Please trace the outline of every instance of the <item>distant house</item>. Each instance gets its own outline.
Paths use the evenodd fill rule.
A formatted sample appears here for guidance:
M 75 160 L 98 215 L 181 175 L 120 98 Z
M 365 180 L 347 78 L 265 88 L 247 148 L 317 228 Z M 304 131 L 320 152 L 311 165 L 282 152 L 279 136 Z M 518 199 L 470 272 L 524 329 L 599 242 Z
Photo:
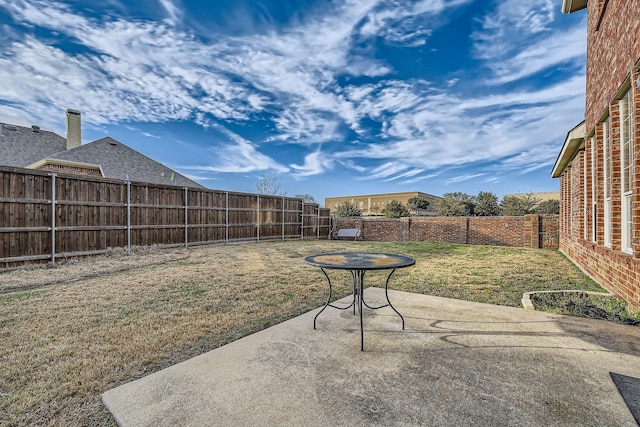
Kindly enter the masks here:
M 425 199 L 430 202 L 428 208 L 414 213 L 420 215 L 436 215 L 438 201 L 442 198 L 430 194 L 416 191 L 412 192 L 386 193 L 351 196 L 342 196 L 325 198 L 325 208 L 329 208 L 332 215 L 339 206 L 347 202 L 351 203 L 361 210 L 363 216 L 382 216 L 382 212 L 386 205 L 395 200 L 407 206 L 409 198 L 417 197 Z
M 561 194 L 560 229 L 560 250 L 597 282 L 618 297 L 623 298 L 631 309 L 640 311 L 640 36 L 640 2 L 625 0 L 590 1 L 584 0 L 562 0 L 562 10 L 565 14 L 587 9 L 587 56 L 585 120 L 569 130 L 552 171 L 552 177 L 559 178 Z
M 123 180 L 128 179 L 132 181 L 200 188 L 205 187 L 120 142 L 110 137 L 106 137 L 85 144 L 81 144 L 81 131 L 80 112 L 73 110 L 67 110 L 67 137 L 65 138 L 53 132 L 41 130 L 38 126 L 26 127 L 3 123 L 0 127 L 0 165 L 79 175 L 102 177 Z

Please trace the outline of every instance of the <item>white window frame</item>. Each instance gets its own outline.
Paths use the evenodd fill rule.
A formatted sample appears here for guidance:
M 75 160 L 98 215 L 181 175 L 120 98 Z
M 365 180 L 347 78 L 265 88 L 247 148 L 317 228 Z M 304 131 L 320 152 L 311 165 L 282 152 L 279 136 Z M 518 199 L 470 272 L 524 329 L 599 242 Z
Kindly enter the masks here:
M 633 178 L 633 107 L 631 91 L 629 89 L 619 101 L 620 109 L 621 127 L 620 138 L 621 196 L 621 251 L 628 253 L 633 253 L 632 244 L 633 221 L 632 212 Z
M 587 198 L 589 193 L 588 188 L 588 179 L 587 152 L 585 149 L 583 152 L 583 176 L 582 174 L 584 180 L 583 185 L 583 239 L 587 241 L 589 237 L 588 220 L 588 205 Z
M 592 210 L 591 214 L 592 218 L 592 242 L 597 243 L 597 178 L 597 170 L 596 166 L 597 158 L 597 153 L 596 140 L 595 136 L 591 136 L 591 181 L 592 203 Z
M 608 116 L 603 122 L 603 133 L 604 165 L 604 245 L 606 247 L 611 247 L 611 237 L 612 233 L 611 212 L 612 203 L 611 196 L 611 185 L 612 179 L 611 175 L 612 169 L 610 123 L 611 123 L 610 116 Z

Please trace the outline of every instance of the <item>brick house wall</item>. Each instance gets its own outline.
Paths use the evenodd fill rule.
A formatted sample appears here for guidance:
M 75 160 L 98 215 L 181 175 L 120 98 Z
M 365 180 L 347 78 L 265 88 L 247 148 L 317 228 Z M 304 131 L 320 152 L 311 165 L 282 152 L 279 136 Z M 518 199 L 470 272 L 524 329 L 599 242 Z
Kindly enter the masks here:
M 587 75 L 585 125 L 586 133 L 583 145 L 573 153 L 571 161 L 560 176 L 561 198 L 559 249 L 586 273 L 602 286 L 618 297 L 625 299 L 630 310 L 640 310 L 640 90 L 637 86 L 638 72 L 640 65 L 640 0 L 593 0 L 587 4 Z M 624 154 L 621 148 L 623 141 L 623 112 L 620 101 L 626 94 L 630 95 L 632 160 L 631 165 L 630 238 L 629 245 L 625 245 L 624 199 L 622 166 Z M 606 158 L 611 157 L 610 186 L 606 185 Z M 606 188 L 610 188 L 610 215 L 606 214 Z M 610 140 L 608 157 L 606 148 L 607 134 Z
M 630 72 L 631 68 L 638 59 L 638 52 L 640 52 L 639 22 L 640 0 L 595 0 L 588 3 L 587 62 L 586 110 L 585 118 L 587 130 L 593 129 L 610 102 L 614 97 L 623 82 Z
M 360 218 L 338 218 L 334 220 L 336 233 L 339 229 L 348 228 L 360 228 L 362 232 L 362 239 L 368 241 L 393 242 L 420 241 L 433 241 L 451 243 L 553 249 L 558 248 L 558 228 L 559 224 L 558 215 L 528 215 L 517 217 L 409 217 L 396 219 Z

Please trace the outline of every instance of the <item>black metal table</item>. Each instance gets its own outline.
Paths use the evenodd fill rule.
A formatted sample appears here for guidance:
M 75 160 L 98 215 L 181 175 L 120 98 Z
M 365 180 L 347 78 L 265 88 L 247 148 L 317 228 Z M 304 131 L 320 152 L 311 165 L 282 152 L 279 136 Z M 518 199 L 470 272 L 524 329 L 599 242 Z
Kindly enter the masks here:
M 354 316 L 357 305 L 360 317 L 361 341 L 361 351 L 364 351 L 364 340 L 363 319 L 362 315 L 363 305 L 370 309 L 378 309 L 389 306 L 402 319 L 402 330 L 405 326 L 403 317 L 391 303 L 388 296 L 388 285 L 391 278 L 396 269 L 411 266 L 417 263 L 415 259 L 403 255 L 379 253 L 367 253 L 346 252 L 342 253 L 326 253 L 309 256 L 304 259 L 305 263 L 314 266 L 319 267 L 327 279 L 329 286 L 329 295 L 326 303 L 314 318 L 314 329 L 316 329 L 316 319 L 328 306 L 345 311 L 353 306 Z M 332 283 L 326 271 L 328 269 L 347 270 L 351 272 L 353 280 L 353 301 L 347 307 L 340 307 L 331 303 L 332 295 Z M 385 282 L 385 294 L 387 303 L 373 308 L 364 301 L 364 281 L 365 273 L 370 270 L 391 270 Z

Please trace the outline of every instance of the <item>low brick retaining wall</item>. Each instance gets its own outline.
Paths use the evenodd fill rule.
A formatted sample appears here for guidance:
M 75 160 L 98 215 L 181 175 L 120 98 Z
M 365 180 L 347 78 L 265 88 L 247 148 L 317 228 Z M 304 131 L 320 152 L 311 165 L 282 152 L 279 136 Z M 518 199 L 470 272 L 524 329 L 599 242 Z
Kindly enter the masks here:
M 524 215 L 526 216 L 472 217 L 409 217 L 396 219 L 384 218 L 338 218 L 334 220 L 336 233 L 340 228 L 360 228 L 362 232 L 362 239 L 368 241 L 400 242 L 407 241 L 432 241 L 467 244 L 557 249 L 559 242 L 558 225 L 558 215 Z

